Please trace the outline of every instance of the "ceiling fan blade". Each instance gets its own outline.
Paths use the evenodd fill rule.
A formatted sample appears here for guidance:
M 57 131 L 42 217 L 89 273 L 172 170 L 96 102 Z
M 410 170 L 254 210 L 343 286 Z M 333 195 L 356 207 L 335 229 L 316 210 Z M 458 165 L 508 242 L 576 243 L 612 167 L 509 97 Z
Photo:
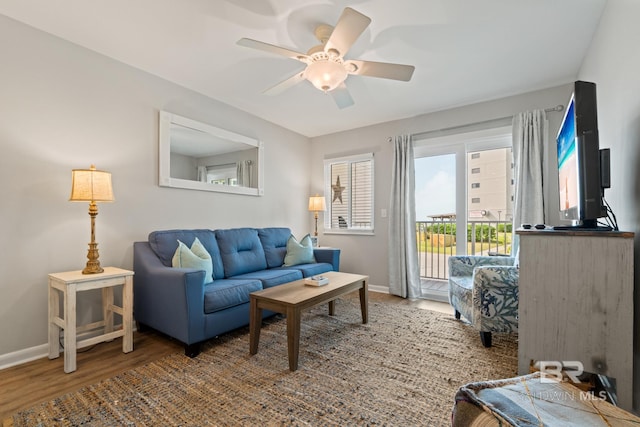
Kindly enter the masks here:
M 409 81 L 413 74 L 415 67 L 410 65 L 356 60 L 348 60 L 350 61 L 345 61 L 347 70 L 351 68 L 356 67 L 354 71 L 347 71 L 351 74 L 382 78 L 404 81 Z
M 344 56 L 356 40 L 370 24 L 371 20 L 370 18 L 348 7 L 344 9 L 339 19 L 324 48 L 325 52 L 332 50 L 336 50 L 339 56 L 344 57 Z
M 251 39 L 243 38 L 237 41 L 238 45 L 255 49 L 264 51 L 266 52 L 283 56 L 303 62 L 307 63 L 308 56 L 305 54 L 281 47 L 263 42 Z
M 268 95 L 277 95 L 281 93 L 300 82 L 305 79 L 304 74 L 304 70 L 303 70 L 290 77 L 270 88 L 264 91 L 263 94 Z
M 341 110 L 348 107 L 354 105 L 354 101 L 351 96 L 344 82 L 337 87 L 333 90 L 329 92 L 336 104 Z

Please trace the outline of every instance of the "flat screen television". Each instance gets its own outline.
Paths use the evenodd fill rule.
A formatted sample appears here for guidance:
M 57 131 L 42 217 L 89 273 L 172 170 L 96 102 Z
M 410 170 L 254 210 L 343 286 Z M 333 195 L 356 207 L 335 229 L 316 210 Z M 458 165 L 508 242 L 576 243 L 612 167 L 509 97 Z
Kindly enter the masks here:
M 572 221 L 571 226 L 556 226 L 555 229 L 612 229 L 610 227 L 598 225 L 598 219 L 607 216 L 607 211 L 603 202 L 604 188 L 608 187 L 608 183 L 603 182 L 601 171 L 601 151 L 599 147 L 597 116 L 596 85 L 590 82 L 575 81 L 574 88 L 557 136 L 558 174 L 560 208 L 561 218 Z M 603 170 L 608 171 L 608 165 L 603 165 Z

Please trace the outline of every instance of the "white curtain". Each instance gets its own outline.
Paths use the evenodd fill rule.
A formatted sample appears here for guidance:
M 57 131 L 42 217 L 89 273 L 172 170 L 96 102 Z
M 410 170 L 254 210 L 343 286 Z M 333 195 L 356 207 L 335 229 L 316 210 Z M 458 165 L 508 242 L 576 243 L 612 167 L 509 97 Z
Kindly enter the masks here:
M 528 112 L 520 113 L 513 117 L 513 151 L 515 171 L 515 195 L 513 211 L 513 230 L 526 223 L 533 225 L 545 223 L 544 207 L 543 162 L 544 149 L 548 144 L 548 123 L 545 110 L 536 110 Z M 516 255 L 518 244 L 518 237 L 514 234 L 512 249 L 512 254 Z
M 207 170 L 206 166 L 198 166 L 197 169 L 197 180 L 201 182 L 207 182 Z
M 237 175 L 237 182 L 238 186 L 253 187 L 252 178 L 252 160 L 246 160 L 244 161 L 240 161 L 236 163 Z
M 394 155 L 392 174 L 389 221 L 389 293 L 406 298 L 416 298 L 421 296 L 416 236 L 415 213 L 415 195 L 414 190 L 415 184 L 413 144 L 409 135 L 395 136 L 393 141 Z

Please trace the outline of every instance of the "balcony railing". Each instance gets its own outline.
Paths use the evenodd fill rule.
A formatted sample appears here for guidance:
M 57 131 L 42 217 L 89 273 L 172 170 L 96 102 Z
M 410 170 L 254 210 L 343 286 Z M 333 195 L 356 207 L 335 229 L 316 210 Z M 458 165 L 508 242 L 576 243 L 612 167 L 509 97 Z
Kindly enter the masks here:
M 417 221 L 416 227 L 420 273 L 421 278 L 448 280 L 448 257 L 457 254 L 456 243 L 456 221 Z M 501 221 L 468 221 L 466 236 L 466 254 L 471 255 L 506 254 L 510 254 L 512 235 L 511 222 Z

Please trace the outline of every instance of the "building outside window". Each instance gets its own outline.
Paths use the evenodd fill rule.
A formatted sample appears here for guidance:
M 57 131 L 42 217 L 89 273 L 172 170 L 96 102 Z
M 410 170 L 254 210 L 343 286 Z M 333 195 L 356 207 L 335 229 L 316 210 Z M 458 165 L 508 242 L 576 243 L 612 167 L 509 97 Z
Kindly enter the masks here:
M 482 157 L 474 155 L 480 152 L 468 152 L 468 171 L 474 175 L 467 193 L 469 204 L 473 204 L 473 210 L 468 217 L 475 219 L 481 219 L 508 220 L 512 214 L 512 195 L 514 191 L 514 183 L 512 163 L 512 148 L 502 148 L 482 150 Z M 487 213 L 480 216 L 476 214 L 483 211 Z

